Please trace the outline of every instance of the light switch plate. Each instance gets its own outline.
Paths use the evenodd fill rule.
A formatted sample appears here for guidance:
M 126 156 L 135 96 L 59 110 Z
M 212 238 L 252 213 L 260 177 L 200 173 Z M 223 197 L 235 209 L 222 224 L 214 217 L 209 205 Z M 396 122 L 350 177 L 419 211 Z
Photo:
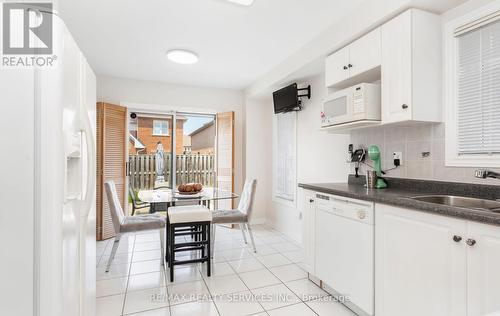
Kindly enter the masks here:
M 393 163 L 395 160 L 399 160 L 399 164 L 400 166 L 403 165 L 403 159 L 402 161 L 403 156 L 402 152 L 394 152 L 393 155 Z

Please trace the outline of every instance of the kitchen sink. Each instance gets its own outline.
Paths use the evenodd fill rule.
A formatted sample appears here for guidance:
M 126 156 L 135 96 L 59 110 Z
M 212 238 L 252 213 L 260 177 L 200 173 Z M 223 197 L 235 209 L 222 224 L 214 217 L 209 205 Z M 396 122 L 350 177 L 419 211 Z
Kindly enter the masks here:
M 428 195 L 426 196 L 420 196 L 410 197 L 411 199 L 430 203 L 473 209 L 483 210 L 500 213 L 500 202 L 498 201 L 476 198 L 465 197 L 446 195 Z

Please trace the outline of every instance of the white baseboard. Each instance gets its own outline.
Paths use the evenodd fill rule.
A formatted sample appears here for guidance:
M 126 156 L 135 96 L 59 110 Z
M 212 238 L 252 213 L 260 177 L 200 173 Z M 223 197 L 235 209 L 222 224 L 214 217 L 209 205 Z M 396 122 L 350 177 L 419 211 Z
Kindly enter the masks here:
M 274 222 L 270 221 L 266 221 L 265 225 L 266 224 L 269 227 L 277 231 L 294 241 L 299 244 L 302 244 L 302 241 L 299 236 L 289 234 L 280 229 Z

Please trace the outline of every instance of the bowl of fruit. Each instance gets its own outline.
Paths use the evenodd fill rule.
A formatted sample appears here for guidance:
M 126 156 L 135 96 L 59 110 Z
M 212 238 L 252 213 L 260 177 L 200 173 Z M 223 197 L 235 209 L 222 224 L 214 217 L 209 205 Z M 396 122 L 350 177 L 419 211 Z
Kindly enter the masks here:
M 203 190 L 203 188 L 202 184 L 198 183 L 188 183 L 186 184 L 182 184 L 178 186 L 177 190 L 180 195 L 195 195 L 199 193 Z

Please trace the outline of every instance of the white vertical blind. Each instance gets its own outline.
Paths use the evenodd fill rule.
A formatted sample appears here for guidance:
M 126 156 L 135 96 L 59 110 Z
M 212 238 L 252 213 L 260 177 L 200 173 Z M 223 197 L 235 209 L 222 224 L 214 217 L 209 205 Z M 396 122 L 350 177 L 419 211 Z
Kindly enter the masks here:
M 496 21 L 457 36 L 458 40 L 458 155 L 473 154 L 489 154 L 500 153 L 500 21 Z
M 292 201 L 294 201 L 296 181 L 296 112 L 289 112 L 277 115 L 276 159 L 275 186 L 275 196 L 281 198 Z

